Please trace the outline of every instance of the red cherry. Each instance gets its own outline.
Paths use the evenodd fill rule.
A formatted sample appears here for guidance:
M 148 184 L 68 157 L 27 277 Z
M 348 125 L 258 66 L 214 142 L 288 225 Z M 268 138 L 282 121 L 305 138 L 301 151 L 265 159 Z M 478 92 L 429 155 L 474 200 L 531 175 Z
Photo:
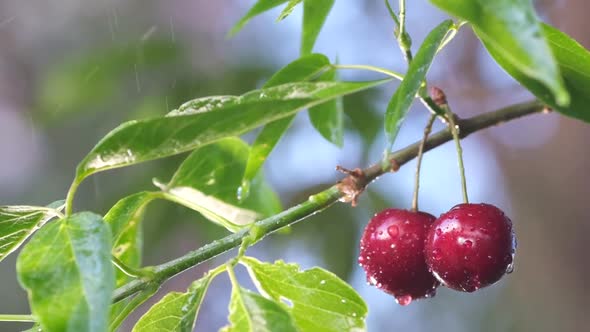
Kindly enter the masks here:
M 472 292 L 492 284 L 499 280 L 504 274 L 512 272 L 513 260 L 516 244 L 511 220 L 497 207 L 487 204 L 459 204 L 440 216 L 434 223 L 426 236 L 425 247 L 425 256 L 428 267 L 440 282 L 447 287 L 461 291 Z
M 386 209 L 373 217 L 365 228 L 360 244 L 360 255 L 358 261 L 365 271 L 368 283 L 377 287 L 394 296 L 400 305 L 406 305 L 415 299 L 434 296 L 439 283 L 427 269 L 423 253 L 425 237 L 435 217 L 427 213 L 395 209 Z

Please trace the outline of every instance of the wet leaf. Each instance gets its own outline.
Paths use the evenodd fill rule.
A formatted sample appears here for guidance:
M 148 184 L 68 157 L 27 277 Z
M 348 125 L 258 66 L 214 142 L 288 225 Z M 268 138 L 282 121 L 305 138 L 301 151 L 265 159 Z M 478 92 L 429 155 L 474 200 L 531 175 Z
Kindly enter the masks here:
M 229 321 L 231 325 L 220 330 L 223 332 L 272 332 L 276 331 L 287 332 L 295 332 L 299 330 L 295 328 L 291 315 L 278 303 L 265 298 L 241 287 L 234 287 L 232 291 L 232 295 L 230 303 L 230 310 Z
M 100 216 L 87 212 L 81 212 L 61 220 L 50 223 L 37 232 L 20 253 L 17 263 L 17 272 L 20 284 L 27 290 L 32 312 L 47 331 L 97 332 L 106 331 L 108 327 L 109 307 L 115 284 L 115 277 L 110 258 L 111 242 L 111 234 L 108 226 Z
M 141 317 L 132 330 L 134 332 L 189 332 L 193 331 L 197 315 L 204 296 L 212 278 L 208 275 L 203 278 L 193 282 L 186 293 L 172 292 L 167 294 L 147 312 Z
M 282 210 L 279 199 L 260 174 L 251 181 L 250 196 L 239 201 L 236 192 L 241 183 L 250 151 L 250 147 L 239 138 L 227 138 L 200 148 L 192 152 L 180 166 L 169 183 L 165 185 L 161 185 L 161 189 L 166 193 L 166 198 L 176 201 L 201 213 L 207 218 L 222 225 L 234 232 L 242 226 L 261 218 L 276 214 Z
M 290 304 L 289 311 L 294 319 L 299 331 L 306 332 L 334 332 L 358 330 L 365 330 L 365 318 L 367 314 L 367 307 L 363 300 L 352 287 L 332 273 L 317 267 L 302 272 L 296 264 L 287 264 L 279 260 L 273 264 L 261 262 L 251 257 L 246 257 L 241 260 L 247 267 L 252 278 L 256 280 L 257 288 L 262 292 L 276 301 L 285 301 Z
M 141 266 L 143 243 L 142 222 L 145 211 L 149 203 L 155 199 L 160 197 L 160 193 L 144 191 L 126 197 L 118 201 L 108 212 L 103 219 L 110 225 L 112 232 L 112 248 L 111 253 L 127 266 L 133 268 L 139 269 Z M 157 291 L 157 287 L 153 289 L 144 289 L 141 293 L 136 295 L 131 299 L 126 299 L 111 305 L 110 312 L 110 324 L 111 326 L 120 324 L 125 317 L 119 317 L 124 314 L 123 309 L 128 306 L 138 306 L 150 297 Z M 117 268 L 115 269 L 116 281 L 117 288 L 134 279 Z
M 388 151 L 390 150 L 396 138 L 400 128 L 420 87 L 424 81 L 427 73 L 436 54 L 444 38 L 453 25 L 452 21 L 448 20 L 441 23 L 428 34 L 409 66 L 407 73 L 396 91 L 392 97 L 388 105 L 385 117 L 385 129 L 388 139 Z
M 134 268 L 139 268 L 141 264 L 142 243 L 141 228 L 141 223 L 145 209 L 150 202 L 158 197 L 158 193 L 145 191 L 131 195 L 120 200 L 112 207 L 104 217 L 104 219 L 110 226 L 112 233 L 112 254 L 128 266 Z M 116 286 L 119 287 L 132 278 L 117 269 L 116 272 Z
M 214 105 L 205 107 L 209 111 L 204 111 L 200 99 L 185 104 L 174 116 L 126 122 L 106 135 L 78 165 L 75 182 L 79 183 L 89 175 L 105 170 L 132 165 L 151 160 L 162 158 L 192 150 L 226 137 L 237 136 L 267 123 L 287 117 L 302 109 L 314 106 L 338 97 L 382 84 L 390 80 L 381 80 L 366 82 L 343 82 L 291 83 L 265 89 L 255 90 L 238 97 L 234 97 L 228 102 L 217 100 Z M 192 108 L 196 104 L 200 108 Z M 212 97 L 207 97 L 208 102 Z
M 244 183 L 249 183 L 256 175 L 280 139 L 289 127 L 296 115 L 293 115 L 270 123 L 264 126 L 252 146 L 243 180 Z M 315 78 L 330 67 L 330 63 L 328 58 L 321 54 L 311 54 L 300 58 L 292 62 L 273 75 L 263 87 L 267 88 L 291 82 L 304 82 Z
M 569 105 L 569 95 L 562 79 L 558 65 L 553 55 L 531 1 L 527 0 L 431 0 L 435 5 L 448 12 L 469 22 L 480 39 L 487 45 L 488 49 L 492 48 L 497 57 L 501 57 L 502 61 L 497 62 L 508 71 L 507 65 L 511 68 L 517 69 L 519 74 L 542 85 L 552 94 L 556 104 L 564 107 Z
M 59 208 L 63 207 L 63 201 L 59 201 L 50 205 L 49 208 L 45 207 L 25 206 L 0 206 L 0 261 L 14 251 L 19 248 L 30 235 L 45 224 L 49 220 L 57 215 L 58 211 L 52 211 L 52 208 Z

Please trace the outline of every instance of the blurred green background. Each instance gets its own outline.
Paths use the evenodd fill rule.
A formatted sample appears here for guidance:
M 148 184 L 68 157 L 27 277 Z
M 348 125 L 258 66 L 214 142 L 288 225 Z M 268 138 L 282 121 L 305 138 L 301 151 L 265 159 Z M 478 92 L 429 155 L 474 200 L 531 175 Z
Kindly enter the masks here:
M 103 135 L 123 121 L 166 114 L 186 100 L 209 95 L 239 94 L 261 86 L 271 74 L 298 56 L 301 11 L 297 10 L 282 23 L 274 23 L 278 10 L 257 18 L 233 39 L 225 39 L 226 33 L 254 1 L 223 0 L 43 1 L 0 0 L 0 204 L 45 204 L 64 197 L 78 162 Z M 470 198 L 474 202 L 485 201 L 502 207 L 514 221 L 518 242 L 515 272 L 492 286 L 471 295 L 440 288 L 437 297 L 400 308 L 392 298 L 365 284 L 364 274 L 356 262 L 360 232 L 371 216 L 384 207 L 410 207 L 414 163 L 407 164 L 398 174 L 381 177 L 363 196 L 357 209 L 341 203 L 293 227 L 290 235 L 274 235 L 251 249 L 248 253 L 265 260 L 283 259 L 309 267 L 319 264 L 349 281 L 366 300 L 369 306 L 368 331 L 586 331 L 590 322 L 590 266 L 587 236 L 590 232 L 590 187 L 588 146 L 590 127 L 580 122 L 551 114 L 537 115 L 477 134 L 464 141 Z M 330 144 L 314 131 L 305 113 L 300 114 L 265 166 L 267 176 L 286 208 L 337 181 L 336 165 L 354 168 L 377 161 L 385 143 L 382 127 L 384 108 L 397 83 L 344 99 L 347 131 L 343 150 Z M 428 80 L 444 89 L 455 112 L 464 117 L 532 98 L 489 59 L 471 32 L 466 28 L 436 60 Z M 380 0 L 338 0 L 318 40 L 316 49 L 343 64 L 372 64 L 402 71 L 406 69 L 392 34 L 393 24 Z M 225 231 L 193 212 L 166 202 L 155 202 L 147 210 L 145 223 L 145 264 L 162 263 L 224 235 Z M 151 178 L 168 179 L 184 155 L 96 175 L 82 185 L 75 206 L 103 214 L 119 199 L 134 192 L 152 188 Z M 454 148 L 448 143 L 425 156 L 422 179 L 421 208 L 437 216 L 461 200 Z M 585 0 L 535 1 L 541 17 L 590 47 L 589 1 Z M 214 331 L 225 324 L 230 285 L 224 276 L 213 283 L 198 318 L 196 331 Z M 0 313 L 29 313 L 25 295 L 15 279 L 15 253 L 0 264 Z M 408 2 L 408 27 L 417 48 L 424 35 L 445 16 L 423 0 Z M 197 267 L 167 282 L 154 299 L 139 309 L 142 313 L 168 290 L 182 290 L 205 271 L 228 258 L 223 256 Z M 420 138 L 428 114 L 417 104 L 395 144 L 399 148 Z M 344 72 L 343 79 L 358 80 L 379 77 L 368 73 Z M 0 323 L 0 331 L 21 331 L 30 325 Z M 129 331 L 139 312 L 124 324 L 121 331 Z

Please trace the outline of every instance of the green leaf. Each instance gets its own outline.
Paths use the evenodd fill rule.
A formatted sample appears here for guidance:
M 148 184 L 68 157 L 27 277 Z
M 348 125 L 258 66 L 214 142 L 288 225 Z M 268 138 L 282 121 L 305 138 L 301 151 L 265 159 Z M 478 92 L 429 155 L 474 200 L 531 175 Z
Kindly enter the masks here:
M 245 257 L 241 260 L 247 267 L 259 290 L 268 295 L 276 301 L 286 300 L 292 305 L 289 310 L 299 330 L 303 332 L 332 332 L 364 330 L 365 326 L 364 320 L 367 314 L 367 307 L 363 300 L 352 287 L 332 273 L 317 267 L 301 272 L 296 264 L 287 264 L 279 260 L 273 264 L 261 262 L 251 257 Z
M 230 31 L 228 35 L 231 36 L 235 34 L 240 30 L 254 17 L 282 4 L 288 2 L 287 6 L 283 10 L 277 20 L 282 20 L 292 13 L 295 7 L 303 1 L 303 19 L 301 45 L 301 55 L 306 55 L 311 53 L 320 31 L 323 26 L 328 15 L 334 3 L 334 0 L 259 0 L 248 12 Z
M 199 211 L 207 218 L 224 226 L 233 231 L 262 217 L 266 217 L 282 211 L 279 199 L 266 182 L 261 173 L 252 182 L 250 196 L 239 201 L 236 194 L 237 189 L 240 185 L 250 150 L 248 145 L 238 138 L 226 138 L 215 143 L 199 148 L 191 153 L 180 166 L 168 184 L 161 186 L 162 191 L 166 193 L 167 198 Z
M 110 226 L 112 233 L 112 254 L 128 266 L 134 268 L 139 268 L 141 264 L 142 243 L 141 222 L 145 209 L 150 202 L 158 197 L 158 193 L 145 191 L 131 195 L 120 200 L 109 210 L 104 219 Z M 116 272 L 116 286 L 119 287 L 132 278 L 117 269 Z
M 396 91 L 392 97 L 388 105 L 385 117 L 385 130 L 387 134 L 389 146 L 388 151 L 390 150 L 396 138 L 400 128 L 420 87 L 424 81 L 435 55 L 446 35 L 453 25 L 452 21 L 446 20 L 433 29 L 427 36 L 409 66 L 407 73 Z
M 249 187 L 252 180 L 258 173 L 266 160 L 276 145 L 290 126 L 296 116 L 292 115 L 285 118 L 266 124 L 258 134 L 251 148 L 243 178 L 242 186 L 240 188 L 240 198 L 249 196 Z
M 0 206 L 0 261 L 20 247 L 29 236 L 38 229 L 42 227 L 45 223 L 58 214 L 58 211 L 53 211 L 51 207 L 57 208 L 63 204 L 63 200 L 58 202 L 51 204 L 49 208 L 44 207 L 26 206 Z
M 569 116 L 590 122 L 590 110 L 587 108 L 590 103 L 590 52 L 576 41 L 566 34 L 553 27 L 543 24 L 543 30 L 559 66 L 566 88 L 570 95 L 570 102 L 569 107 L 560 106 L 558 100 L 548 100 L 547 103 L 553 106 L 559 111 Z
M 127 266 L 138 269 L 141 265 L 143 243 L 141 222 L 148 204 L 153 200 L 160 197 L 160 193 L 143 191 L 126 197 L 118 201 L 108 212 L 103 218 L 110 226 L 112 233 L 112 249 L 111 254 L 115 256 Z M 110 330 L 114 330 L 125 318 L 130 313 L 125 311 L 141 304 L 157 291 L 157 287 L 153 289 L 145 289 L 139 294 L 132 299 L 127 299 L 111 305 L 110 312 L 111 320 L 110 324 L 111 326 Z M 116 287 L 119 287 L 133 279 L 119 269 L 115 269 L 116 281 Z
M 543 30 L 559 66 L 562 77 L 571 98 L 569 106 L 559 106 L 551 91 L 545 86 L 536 80 L 533 79 L 508 61 L 499 50 L 494 47 L 492 43 L 483 42 L 488 51 L 491 55 L 509 74 L 530 91 L 538 98 L 548 105 L 565 115 L 590 122 L 590 111 L 588 107 L 590 103 L 590 52 L 570 37 L 558 30 L 550 26 L 542 24 Z
M 214 142 L 226 137 L 237 136 L 267 123 L 287 117 L 302 109 L 317 105 L 335 98 L 382 84 L 390 80 L 380 80 L 367 82 L 343 82 L 291 83 L 270 88 L 251 91 L 226 103 L 218 102 L 203 107 L 199 99 L 185 104 L 174 116 L 127 122 L 107 134 L 80 163 L 77 169 L 75 183 L 78 184 L 89 175 L 102 171 L 136 164 L 185 152 Z M 191 107 L 194 103 L 202 107 L 196 109 Z
M 492 47 L 497 54 L 508 64 L 530 79 L 537 81 L 548 89 L 556 100 L 557 105 L 566 107 L 569 103 L 568 92 L 561 77 L 559 69 L 544 35 L 541 25 L 530 0 L 498 0 L 494 1 L 484 0 L 430 0 L 436 5 L 442 9 L 471 23 L 478 37 L 485 43 Z M 504 67 L 503 63 L 499 63 Z
M 158 284 L 151 284 L 137 293 L 131 298 L 126 299 L 118 302 L 111 305 L 110 312 L 110 318 L 109 331 L 116 331 L 122 322 L 138 307 L 158 292 L 159 286 Z
M 114 270 L 110 260 L 111 234 L 108 226 L 100 216 L 87 212 L 82 212 L 49 224 L 37 232 L 19 255 L 17 263 L 17 271 L 20 284 L 27 290 L 32 311 L 43 327 L 49 331 L 96 332 L 106 331 L 108 326 L 109 307 L 115 284 Z
M 251 291 L 238 287 L 233 286 L 230 309 L 229 321 L 231 325 L 224 328 L 220 331 L 227 332 L 270 332 L 279 331 L 283 332 L 298 331 L 295 327 L 291 316 L 279 303 L 265 298 Z
M 331 66 L 329 59 L 323 54 L 315 53 L 300 57 L 287 65 L 277 72 L 265 83 L 264 88 L 269 88 L 288 83 L 301 82 L 309 81 L 319 76 L 323 72 L 329 69 Z
M 295 7 L 303 1 L 304 0 L 290 0 L 286 7 L 283 10 L 277 19 L 277 21 L 280 21 L 284 19 L 291 14 Z
M 197 315 L 204 296 L 211 280 L 211 276 L 208 275 L 203 278 L 193 282 L 186 293 L 171 292 L 166 295 L 147 312 L 141 317 L 132 330 L 134 332 L 189 332 L 193 331 Z
M 254 6 L 250 9 L 244 17 L 232 28 L 228 34 L 229 36 L 233 36 L 238 32 L 253 18 L 258 15 L 276 7 L 290 0 L 258 0 Z
M 275 146 L 286 131 L 296 115 L 292 115 L 280 120 L 272 122 L 263 127 L 252 146 L 244 176 L 243 182 L 247 184 L 254 178 Z M 304 82 L 315 78 L 330 67 L 330 62 L 328 58 L 321 54 L 311 54 L 300 58 L 292 62 L 273 75 L 263 87 L 268 88 L 292 82 Z M 247 189 L 243 196 L 247 196 Z M 246 184 L 243 188 L 247 188 Z
M 328 15 L 334 3 L 334 0 L 304 0 L 304 6 L 303 23 L 300 55 L 305 55 L 311 53 L 320 31 L 323 26 Z
M 311 122 L 314 127 L 325 139 L 339 147 L 343 146 L 344 127 L 342 102 L 341 97 L 313 107 L 308 110 L 309 117 Z M 336 77 L 336 70 L 329 70 L 319 79 L 323 81 L 335 81 Z

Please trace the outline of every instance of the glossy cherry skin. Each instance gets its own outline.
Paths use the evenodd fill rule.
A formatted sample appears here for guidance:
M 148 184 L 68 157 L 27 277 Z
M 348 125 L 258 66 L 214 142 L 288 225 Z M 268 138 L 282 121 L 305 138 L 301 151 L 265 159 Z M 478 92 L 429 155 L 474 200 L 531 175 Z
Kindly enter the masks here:
M 499 280 L 504 274 L 512 272 L 513 260 L 516 242 L 511 220 L 498 208 L 489 204 L 459 204 L 440 216 L 433 224 L 425 240 L 425 256 L 428 267 L 439 281 L 445 286 L 459 291 L 472 292 L 492 284 Z
M 386 209 L 373 217 L 365 228 L 360 244 L 360 255 L 358 260 L 361 267 L 365 270 L 368 283 L 394 296 L 399 304 L 406 305 L 415 299 L 434 296 L 439 283 L 427 269 L 423 253 L 425 237 L 435 217 L 427 213 L 395 209 Z

